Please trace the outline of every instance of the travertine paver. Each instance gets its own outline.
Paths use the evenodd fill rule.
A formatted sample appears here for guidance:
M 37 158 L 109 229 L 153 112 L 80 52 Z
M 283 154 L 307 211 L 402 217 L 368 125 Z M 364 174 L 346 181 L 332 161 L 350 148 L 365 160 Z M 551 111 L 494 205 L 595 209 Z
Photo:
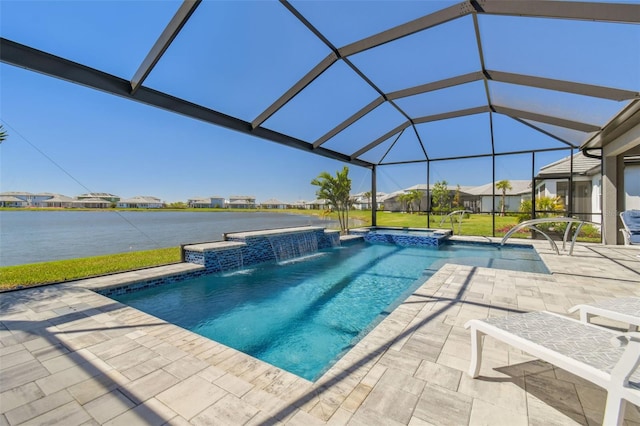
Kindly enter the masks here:
M 88 290 L 194 269 L 191 265 L 179 265 L 1 294 L 0 299 L 0 424 L 96 424 L 119 425 L 155 424 L 342 425 L 442 425 L 481 424 L 510 425 L 597 424 L 601 422 L 606 394 L 601 388 L 491 338 L 486 339 L 480 379 L 471 379 L 466 373 L 470 357 L 469 333 L 462 327 L 468 319 L 502 316 L 533 310 L 547 310 L 563 314 L 573 305 L 615 297 L 640 296 L 640 249 L 578 244 L 572 256 L 556 256 L 545 242 L 533 242 L 553 275 L 546 275 L 463 266 L 445 265 L 314 384 L 213 341 L 196 335 Z M 640 409 L 629 404 L 626 417 L 628 425 L 640 424 Z M 595 318 L 597 324 L 622 327 L 613 321 Z

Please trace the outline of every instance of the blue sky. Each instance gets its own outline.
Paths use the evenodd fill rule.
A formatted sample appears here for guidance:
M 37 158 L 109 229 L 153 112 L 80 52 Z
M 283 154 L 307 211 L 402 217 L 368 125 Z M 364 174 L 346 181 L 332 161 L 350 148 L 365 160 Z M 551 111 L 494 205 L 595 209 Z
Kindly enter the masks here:
M 124 198 L 139 195 L 154 195 L 168 202 L 209 195 L 255 195 L 259 201 L 274 198 L 286 201 L 314 199 L 315 189 L 309 182 L 322 171 L 336 172 L 343 163 L 252 137 L 4 64 L 0 64 L 0 118 L 11 137 L 0 146 L 0 191 L 54 192 L 72 196 L 89 191 L 114 193 Z M 329 49 L 277 2 L 215 2 L 203 2 L 144 84 L 251 122 L 255 117 L 329 53 Z M 131 77 L 180 3 L 176 1 L 0 1 L 1 36 L 128 79 Z M 516 24 L 512 19 L 484 15 L 480 20 L 488 68 L 640 91 L 640 53 L 632 49 L 640 40 L 637 26 L 549 20 L 530 19 Z M 478 70 L 477 46 L 468 39 L 473 36 L 468 17 L 353 56 L 351 60 L 387 92 Z M 379 95 L 339 61 L 266 122 L 265 126 L 311 142 Z M 338 47 L 446 6 L 454 2 L 291 2 Z M 601 125 L 625 104 L 556 93 L 551 104 L 548 91 L 497 83 L 491 85 L 492 100 L 539 112 L 557 109 L 569 119 L 584 118 Z M 486 115 L 422 125 L 426 133 L 444 142 L 428 146 L 433 157 L 486 153 L 490 148 Z M 401 107 L 418 116 L 475 106 L 483 102 L 484 90 L 481 82 L 397 100 Z M 324 145 L 331 149 L 353 145 L 353 151 L 405 120 L 385 110 L 386 105 Z M 432 162 L 430 182 L 445 179 L 452 185 L 480 185 L 491 181 L 491 157 L 455 162 Z M 494 116 L 495 149 L 515 150 L 532 146 L 555 147 L 559 143 L 503 116 Z M 378 191 L 390 192 L 426 182 L 426 164 L 378 167 Z M 496 157 L 496 179 L 530 179 L 531 156 Z M 419 150 L 416 138 L 406 131 L 388 158 L 401 161 Z M 350 165 L 354 193 L 370 190 L 370 171 Z M 565 151 L 537 154 L 536 168 L 565 156 Z M 382 156 L 393 141 L 389 140 L 362 157 L 369 160 Z M 554 49 L 560 38 L 576 49 Z M 353 16 L 363 16 L 358 26 L 348 19 Z

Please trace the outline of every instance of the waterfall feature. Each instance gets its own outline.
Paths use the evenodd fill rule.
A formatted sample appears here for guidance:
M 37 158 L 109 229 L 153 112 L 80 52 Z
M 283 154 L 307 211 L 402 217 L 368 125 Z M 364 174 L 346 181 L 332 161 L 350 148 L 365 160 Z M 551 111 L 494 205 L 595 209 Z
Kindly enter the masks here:
M 340 235 L 338 230 L 325 230 L 323 227 L 302 227 L 242 232 L 225 234 L 225 241 L 187 245 L 183 246 L 183 255 L 186 262 L 203 265 L 207 273 L 231 271 L 238 270 L 264 262 L 274 261 L 283 262 L 316 254 L 320 250 L 340 246 Z
M 267 239 L 272 248 L 275 259 L 279 262 L 298 257 L 309 255 L 318 251 L 318 239 L 315 233 L 294 233 L 290 234 L 284 234 L 267 236 Z

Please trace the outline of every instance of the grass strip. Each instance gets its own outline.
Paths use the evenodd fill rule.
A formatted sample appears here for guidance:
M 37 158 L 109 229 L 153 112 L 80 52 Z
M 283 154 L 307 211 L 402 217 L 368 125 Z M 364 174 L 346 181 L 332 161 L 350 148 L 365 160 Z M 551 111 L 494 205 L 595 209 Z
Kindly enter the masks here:
M 43 284 L 55 283 L 101 275 L 179 262 L 180 258 L 180 247 L 171 247 L 160 249 L 141 251 L 74 259 L 10 266 L 0 267 L 0 291 Z

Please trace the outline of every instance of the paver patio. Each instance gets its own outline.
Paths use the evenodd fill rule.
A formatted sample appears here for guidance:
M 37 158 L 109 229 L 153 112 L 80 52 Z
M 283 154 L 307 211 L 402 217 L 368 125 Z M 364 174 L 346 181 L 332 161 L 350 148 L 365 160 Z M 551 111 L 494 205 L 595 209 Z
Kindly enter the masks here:
M 553 275 L 546 275 L 446 264 L 314 384 L 227 347 L 119 303 L 89 290 L 128 280 L 193 266 L 179 265 L 0 294 L 0 425 L 81 424 L 131 425 L 137 424 L 250 425 L 443 425 L 543 425 L 600 424 L 607 394 L 599 387 L 487 337 L 480 379 L 471 379 L 466 373 L 470 357 L 470 336 L 463 326 L 467 320 L 541 309 L 564 314 L 573 305 L 613 297 L 640 296 L 640 252 L 639 248 L 580 244 L 571 256 L 556 256 L 544 242 L 533 242 Z M 625 424 L 640 425 L 640 410 L 628 403 Z M 596 317 L 596 324 L 621 326 Z

